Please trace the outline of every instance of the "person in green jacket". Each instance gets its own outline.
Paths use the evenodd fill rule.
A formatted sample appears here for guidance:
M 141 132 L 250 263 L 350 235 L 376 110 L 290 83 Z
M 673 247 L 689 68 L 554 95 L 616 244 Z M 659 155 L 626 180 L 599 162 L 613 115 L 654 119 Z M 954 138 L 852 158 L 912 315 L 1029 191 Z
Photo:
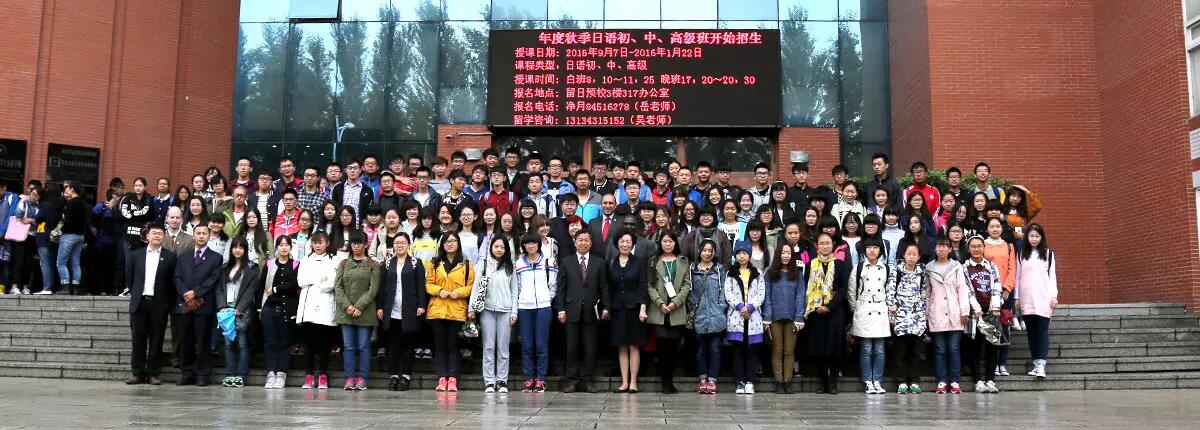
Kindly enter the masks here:
M 378 264 L 367 256 L 365 238 L 361 232 L 353 232 L 350 237 L 351 257 L 339 263 L 335 278 L 335 293 L 337 304 L 336 321 L 341 327 L 344 345 L 343 356 L 346 382 L 344 386 L 345 390 L 365 390 L 371 357 L 369 353 L 371 332 L 377 323 L 374 313 L 368 311 L 375 308 L 375 300 L 378 290 L 380 277 Z

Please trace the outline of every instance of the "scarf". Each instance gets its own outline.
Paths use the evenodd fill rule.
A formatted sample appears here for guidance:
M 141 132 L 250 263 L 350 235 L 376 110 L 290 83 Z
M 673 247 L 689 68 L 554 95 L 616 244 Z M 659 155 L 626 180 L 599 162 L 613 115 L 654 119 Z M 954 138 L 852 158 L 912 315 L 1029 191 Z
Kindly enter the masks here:
M 834 256 L 831 254 L 827 256 L 820 256 L 811 262 L 809 271 L 810 275 L 807 290 L 808 302 L 805 311 L 806 318 L 819 307 L 827 305 L 833 299 L 833 280 L 835 269 L 833 262 Z

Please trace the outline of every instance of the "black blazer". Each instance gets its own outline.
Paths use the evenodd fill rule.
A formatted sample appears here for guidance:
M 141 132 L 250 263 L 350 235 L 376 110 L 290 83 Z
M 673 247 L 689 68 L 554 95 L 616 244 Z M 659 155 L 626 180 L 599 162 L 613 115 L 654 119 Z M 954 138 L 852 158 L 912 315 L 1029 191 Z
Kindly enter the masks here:
M 614 214 L 609 229 L 609 237 L 603 237 L 603 226 L 604 216 L 602 212 L 601 215 L 590 221 L 587 227 L 592 237 L 593 246 L 592 253 L 604 257 L 608 257 L 610 245 L 612 245 L 612 239 L 621 231 L 623 219 Z
M 402 290 L 401 331 L 406 332 L 413 332 L 420 329 L 423 318 L 416 315 L 416 309 L 421 308 L 428 309 L 428 295 L 425 291 L 425 274 L 424 265 L 409 254 L 402 263 L 398 264 L 396 256 L 391 257 L 387 262 L 387 268 L 381 272 L 381 280 L 376 299 L 377 309 L 383 311 L 384 317 L 380 324 L 385 331 L 389 329 L 391 319 L 390 315 L 395 299 L 395 287 L 398 275 L 402 280 Z
M 560 255 L 557 283 L 558 287 L 557 292 L 553 300 L 553 307 L 556 312 L 566 312 L 566 322 L 578 322 L 584 312 L 593 312 L 593 307 L 598 304 L 602 310 L 608 309 L 610 300 L 607 285 L 607 263 L 603 258 L 589 253 L 587 279 L 582 279 L 578 253 Z
M 621 267 L 617 255 L 607 261 L 608 271 L 607 276 L 608 296 L 610 300 L 609 309 L 634 309 L 640 305 L 649 303 L 646 258 L 635 255 L 630 258 L 625 268 Z
M 254 313 L 258 307 L 258 303 L 261 295 L 260 282 L 261 272 L 260 267 L 254 262 L 250 262 L 243 270 L 239 285 L 236 302 L 233 308 L 243 314 L 253 318 Z M 220 282 L 216 288 L 216 308 L 219 310 L 223 308 L 230 307 L 227 303 L 228 299 L 224 282 Z
M 170 311 L 175 299 L 175 290 L 173 284 L 173 279 L 176 263 L 176 257 L 174 253 L 162 246 L 159 253 L 159 260 L 155 275 L 153 297 L 153 302 L 149 304 L 152 312 L 165 314 Z M 125 278 L 126 284 L 130 289 L 130 296 L 129 313 L 135 313 L 140 309 L 145 279 L 146 247 L 133 253 L 126 262 Z
M 183 298 L 186 292 L 194 291 L 196 297 L 204 299 L 204 304 L 193 313 L 201 315 L 213 315 L 215 311 L 215 290 L 219 281 L 220 270 L 222 263 L 222 256 L 211 249 L 205 249 L 198 264 L 194 262 L 195 249 L 185 250 L 178 258 L 178 262 L 175 266 L 174 279 L 174 285 L 176 293 L 176 300 L 175 313 L 183 313 Z

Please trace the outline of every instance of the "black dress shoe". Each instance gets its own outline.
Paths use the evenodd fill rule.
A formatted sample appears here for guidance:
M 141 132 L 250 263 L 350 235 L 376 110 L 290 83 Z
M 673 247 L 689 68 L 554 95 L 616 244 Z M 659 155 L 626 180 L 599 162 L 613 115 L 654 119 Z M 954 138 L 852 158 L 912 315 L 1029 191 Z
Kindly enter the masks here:
M 840 392 L 838 392 L 837 382 L 831 382 L 828 389 L 828 393 L 832 395 L 836 395 Z
M 793 393 L 790 382 L 783 384 L 783 393 L 786 394 L 793 394 Z
M 678 391 L 674 386 L 673 382 L 662 382 L 661 394 L 664 394 L 668 395 L 677 393 Z
M 146 383 L 146 382 L 145 378 L 135 376 L 128 379 L 124 381 L 126 385 L 137 385 L 141 384 Z
M 584 391 L 588 393 L 597 393 L 598 391 L 594 386 L 590 384 L 586 384 L 585 387 Z
M 180 378 L 176 383 L 177 386 L 179 386 L 196 385 L 197 382 L 195 378 Z
M 205 378 L 203 379 L 198 379 L 195 384 L 198 387 L 205 387 L 210 386 L 211 382 L 209 379 Z
M 405 391 L 409 390 L 410 386 L 410 379 L 408 378 L 400 377 L 397 383 L 396 391 Z
M 564 393 L 575 393 L 578 389 L 578 387 L 574 384 L 567 384 L 565 388 L 563 390 Z
M 619 388 L 617 389 L 612 392 L 617 393 L 629 393 L 630 391 L 630 390 L 626 388 L 622 389 L 623 388 Z
M 388 390 L 391 391 L 398 391 L 399 382 L 400 378 L 397 376 L 393 376 L 389 378 Z

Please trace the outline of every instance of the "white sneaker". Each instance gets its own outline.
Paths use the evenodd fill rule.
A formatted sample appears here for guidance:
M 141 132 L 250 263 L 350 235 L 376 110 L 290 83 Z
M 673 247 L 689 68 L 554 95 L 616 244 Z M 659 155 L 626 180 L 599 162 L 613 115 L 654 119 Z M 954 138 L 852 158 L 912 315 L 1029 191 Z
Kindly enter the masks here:
M 10 292 L 11 295 L 19 295 L 23 294 L 20 288 L 14 287 L 13 287 Z
M 274 388 L 278 389 L 282 389 L 286 387 L 286 373 L 282 372 L 276 372 L 276 378 Z
M 275 381 L 277 377 L 275 372 L 268 372 L 266 381 L 263 388 L 270 389 L 275 388 Z
M 995 382 L 993 381 L 987 381 L 986 385 L 987 391 L 987 392 L 992 393 L 999 393 L 1000 391 Z
M 1040 379 L 1043 379 L 1047 377 L 1047 376 L 1044 363 L 1037 365 L 1036 369 L 1035 367 L 1035 372 L 1036 372 L 1034 376 Z
M 118 295 L 121 297 L 129 297 L 131 293 L 130 289 L 129 288 L 125 288 L 123 292 Z
M 32 294 L 35 295 L 52 295 L 53 293 L 52 291 L 48 290 L 42 290 L 40 291 Z
M 746 394 L 745 388 L 745 384 L 740 382 L 737 382 L 737 387 L 735 391 L 735 394 Z
M 863 391 L 867 394 L 875 394 L 876 392 L 874 384 L 874 382 L 870 381 L 865 381 L 864 383 L 865 387 L 865 391 Z
M 493 393 L 495 392 L 495 388 L 493 384 L 487 384 L 487 385 L 484 390 L 485 393 Z
M 976 383 L 975 388 L 975 392 L 980 393 L 987 393 L 990 391 L 989 390 L 986 383 L 982 380 L 978 380 Z
M 27 287 L 22 289 L 22 294 L 28 295 L 31 294 L 29 288 L 28 289 Z
M 999 368 L 998 369 L 996 373 L 999 376 L 1010 376 L 1010 374 L 1006 366 L 1002 365 L 997 367 Z
M 881 381 L 874 381 L 874 385 L 876 393 L 877 394 L 886 394 L 886 390 L 882 387 L 882 385 Z
M 755 393 L 754 388 L 754 384 L 751 382 L 747 382 L 745 385 L 745 389 L 744 393 L 747 394 L 753 394 Z

